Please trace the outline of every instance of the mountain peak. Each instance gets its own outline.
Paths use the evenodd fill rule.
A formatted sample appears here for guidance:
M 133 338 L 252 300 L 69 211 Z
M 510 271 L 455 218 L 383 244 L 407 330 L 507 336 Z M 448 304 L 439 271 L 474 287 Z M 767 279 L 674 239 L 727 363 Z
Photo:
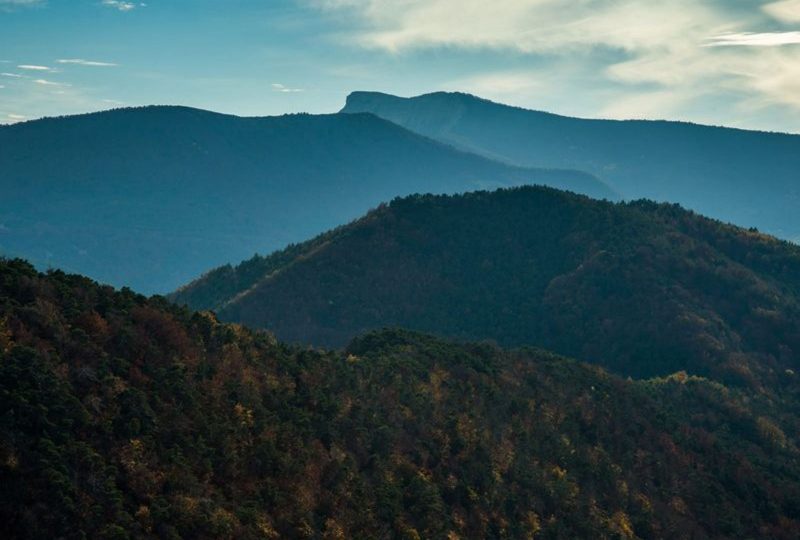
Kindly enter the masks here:
M 435 105 L 440 107 L 457 104 L 466 105 L 471 104 L 475 105 L 522 110 L 535 113 L 554 116 L 559 116 L 549 112 L 525 109 L 500 103 L 465 92 L 455 91 L 437 91 L 410 97 L 402 97 L 378 91 L 353 91 L 347 96 L 344 108 L 340 112 L 346 113 L 367 112 L 374 112 L 373 107 L 402 106 L 407 103 Z
M 667 121 L 626 121 L 574 118 L 504 105 L 466 94 L 440 92 L 407 98 L 374 92 L 355 92 L 349 97 L 343 113 L 371 112 L 415 132 L 447 143 L 466 151 L 520 166 L 582 170 L 593 174 L 626 199 L 646 198 L 662 202 L 675 202 L 706 215 L 745 226 L 752 226 L 787 239 L 800 238 L 800 215 L 796 210 L 800 196 L 796 179 L 800 164 L 800 136 Z

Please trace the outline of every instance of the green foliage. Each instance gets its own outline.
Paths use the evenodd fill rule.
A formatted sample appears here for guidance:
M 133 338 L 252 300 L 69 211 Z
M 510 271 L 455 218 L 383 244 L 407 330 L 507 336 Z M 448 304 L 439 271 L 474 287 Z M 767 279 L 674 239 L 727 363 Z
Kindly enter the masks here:
M 149 299 L 61 273 L 39 274 L 22 261 L 0 261 L 0 504 L 0 536 L 7 538 L 676 538 L 796 538 L 800 533 L 800 464 L 791 416 L 777 415 L 768 402 L 704 379 L 682 375 L 645 382 L 625 381 L 596 368 L 533 349 L 506 352 L 490 344 L 458 344 L 402 330 L 367 333 L 338 353 L 281 345 L 268 334 L 219 323 L 211 314 L 186 311 L 156 297 Z

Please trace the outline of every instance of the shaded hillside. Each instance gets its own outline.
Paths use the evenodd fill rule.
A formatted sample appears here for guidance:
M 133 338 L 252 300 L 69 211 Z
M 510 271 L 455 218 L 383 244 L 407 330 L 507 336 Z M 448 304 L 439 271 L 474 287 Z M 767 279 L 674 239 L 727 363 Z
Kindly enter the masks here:
M 684 370 L 739 384 L 757 385 L 784 377 L 784 370 L 800 368 L 800 247 L 773 238 L 706 219 L 675 206 L 643 202 L 613 204 L 544 188 L 522 188 L 454 196 L 417 196 L 396 200 L 355 222 L 309 242 L 232 267 L 219 268 L 174 294 L 174 300 L 194 307 L 215 309 L 222 319 L 273 330 L 281 340 L 339 347 L 358 334 L 386 326 L 398 326 L 464 339 L 491 339 L 508 346 L 533 344 L 600 364 L 626 376 L 646 377 Z
M 84 278 L 61 273 L 39 274 L 23 261 L 0 261 L 0 534 L 4 538 L 433 538 L 796 538 L 800 532 L 800 477 L 796 426 L 759 399 L 685 374 L 648 382 L 625 381 L 593 368 L 535 350 L 505 352 L 488 345 L 457 345 L 402 331 L 377 332 L 355 340 L 343 354 L 285 347 L 266 334 L 218 323 L 211 315 L 186 312 L 162 301 L 101 287 Z
M 800 136 L 714 127 L 675 122 L 585 120 L 506 106 L 465 94 L 437 93 L 407 99 L 373 92 L 355 92 L 349 96 L 343 112 L 371 112 L 415 131 L 481 154 L 525 166 L 572 168 L 594 173 L 628 199 L 644 198 L 681 204 L 706 215 L 748 227 L 753 226 L 787 239 L 800 240 Z
M 41 266 L 50 265 L 75 271 L 112 284 L 130 286 L 142 292 L 171 291 L 208 268 L 285 246 L 357 217 L 381 201 L 418 191 L 461 192 L 483 186 L 501 186 L 532 182 L 555 185 L 596 196 L 614 196 L 600 182 L 583 173 L 560 171 L 532 171 L 504 165 L 429 140 L 371 115 L 299 115 L 265 118 L 241 118 L 181 107 L 149 107 L 30 122 L 0 128 L 0 253 L 21 255 Z

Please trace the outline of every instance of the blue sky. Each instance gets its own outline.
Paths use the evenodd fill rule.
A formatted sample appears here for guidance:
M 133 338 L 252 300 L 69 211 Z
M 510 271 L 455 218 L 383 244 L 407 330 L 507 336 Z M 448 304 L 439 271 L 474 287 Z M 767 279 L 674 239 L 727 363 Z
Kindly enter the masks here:
M 147 104 L 180 104 L 244 115 L 269 115 L 293 112 L 332 113 L 340 108 L 350 90 L 380 90 L 404 96 L 439 90 L 459 90 L 519 106 L 584 117 L 663 118 L 800 133 L 800 0 L 434 0 L 146 0 L 142 2 L 111 0 L 0 0 L 0 122 L 6 123 L 41 117 Z

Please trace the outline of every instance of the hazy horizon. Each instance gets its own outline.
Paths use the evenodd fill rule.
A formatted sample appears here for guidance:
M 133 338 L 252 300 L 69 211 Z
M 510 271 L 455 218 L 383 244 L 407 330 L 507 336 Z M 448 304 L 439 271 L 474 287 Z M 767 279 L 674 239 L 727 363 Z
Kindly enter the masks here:
M 585 118 L 672 120 L 798 134 L 800 122 L 800 4 L 797 0 L 749 2 L 683 1 L 654 5 L 643 0 L 600 2 L 566 8 L 556 0 L 507 0 L 487 6 L 483 2 L 442 0 L 395 3 L 382 0 L 287 0 L 222 3 L 211 0 L 142 2 L 107 0 L 0 0 L 0 123 L 150 104 L 182 105 L 244 116 L 263 116 L 297 112 L 328 113 L 339 111 L 351 90 L 373 90 L 409 97 L 436 91 L 460 91 L 510 105 Z
M 570 115 L 553 110 L 548 110 L 511 104 L 463 91 L 455 90 L 441 90 L 415 95 L 402 95 L 379 91 L 357 89 L 346 94 L 342 100 L 342 106 L 332 111 L 313 112 L 305 111 L 296 111 L 278 112 L 270 114 L 241 114 L 214 109 L 198 107 L 177 103 L 157 103 L 130 105 L 114 105 L 96 110 L 63 114 L 47 115 L 35 118 L 20 119 L 12 122 L 0 123 L 0 126 L 8 126 L 20 123 L 46 119 L 109 112 L 122 109 L 132 109 L 152 107 L 159 108 L 182 107 L 199 110 L 215 114 L 245 118 L 269 118 L 297 114 L 325 115 L 338 114 L 344 105 L 348 96 L 354 92 L 377 93 L 407 99 L 423 97 L 434 94 L 464 94 L 499 105 L 530 111 L 583 120 L 607 120 L 624 122 L 628 121 L 665 122 L 685 123 L 708 127 L 737 129 L 747 131 L 792 135 L 800 135 L 800 132 L 782 131 L 749 127 L 739 127 L 731 124 L 703 122 L 699 121 L 657 117 L 649 118 L 632 117 L 628 118 L 616 118 L 605 116 L 593 116 Z

